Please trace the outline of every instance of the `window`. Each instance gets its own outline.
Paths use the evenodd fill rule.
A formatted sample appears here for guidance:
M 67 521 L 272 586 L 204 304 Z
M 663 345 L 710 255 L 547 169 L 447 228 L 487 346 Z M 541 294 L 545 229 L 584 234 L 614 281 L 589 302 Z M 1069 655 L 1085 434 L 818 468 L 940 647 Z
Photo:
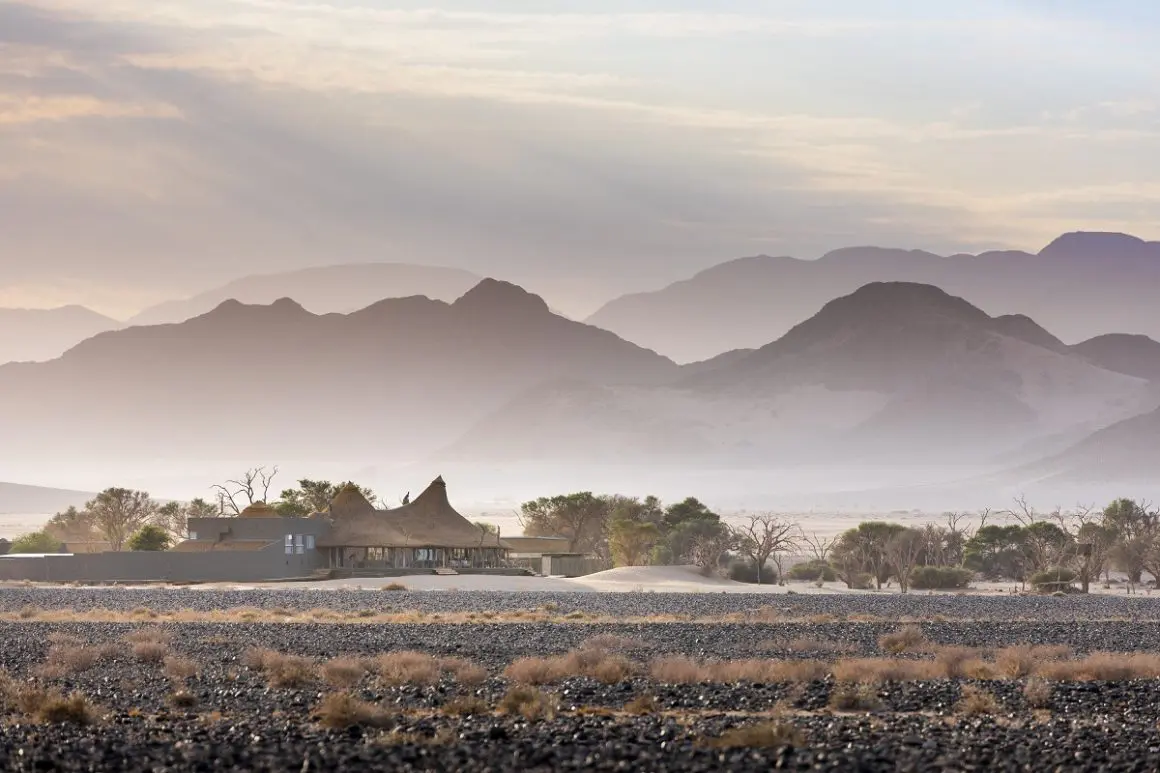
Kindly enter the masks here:
M 300 534 L 295 536 L 295 554 L 304 554 L 304 536 Z
M 286 534 L 285 537 L 285 553 L 288 555 L 293 554 L 293 545 L 294 539 L 292 534 Z
M 188 539 L 192 540 L 196 540 L 198 539 L 197 532 L 195 531 L 190 531 L 188 534 Z
M 305 535 L 305 546 L 307 550 L 314 550 L 316 546 L 315 539 L 315 535 Z

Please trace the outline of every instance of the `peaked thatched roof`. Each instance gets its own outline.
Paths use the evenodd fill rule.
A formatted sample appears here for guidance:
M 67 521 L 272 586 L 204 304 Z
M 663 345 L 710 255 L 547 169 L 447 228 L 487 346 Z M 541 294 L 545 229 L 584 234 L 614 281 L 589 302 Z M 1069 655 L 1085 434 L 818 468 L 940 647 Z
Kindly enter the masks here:
M 445 481 L 439 476 L 421 494 L 408 504 L 395 509 L 375 510 L 358 494 L 367 507 L 349 507 L 347 503 L 359 504 L 351 497 L 347 497 L 338 509 L 332 502 L 330 513 L 333 529 L 318 541 L 321 547 L 434 547 L 457 548 L 492 547 L 508 548 L 507 544 L 493 534 L 486 534 L 456 511 L 448 500 Z M 337 502 L 344 492 L 340 492 Z
M 349 483 L 339 491 L 331 502 L 329 508 L 330 515 L 337 520 L 343 520 L 373 514 L 375 511 L 373 506 L 366 498 L 356 485 Z
M 264 502 L 256 502 L 249 505 L 240 512 L 238 517 L 251 518 L 276 518 L 281 516 L 273 507 Z

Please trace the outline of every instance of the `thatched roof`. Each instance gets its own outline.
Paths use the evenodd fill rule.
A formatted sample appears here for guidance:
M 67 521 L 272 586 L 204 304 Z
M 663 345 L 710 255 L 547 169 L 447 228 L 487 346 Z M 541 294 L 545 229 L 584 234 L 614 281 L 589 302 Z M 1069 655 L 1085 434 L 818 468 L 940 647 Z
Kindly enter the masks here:
M 246 507 L 240 512 L 238 517 L 251 518 L 274 518 L 281 517 L 279 513 L 272 507 L 264 502 L 255 502 Z
M 330 509 L 333 527 L 328 534 L 319 539 L 319 546 L 326 547 L 432 547 L 455 548 L 495 547 L 507 549 L 508 545 L 493 534 L 486 534 L 456 511 L 449 502 L 444 481 L 440 476 L 411 502 L 398 508 L 385 510 L 374 510 L 368 503 L 366 508 L 351 509 L 344 507 L 337 510 L 333 502 Z
M 331 502 L 329 508 L 330 515 L 336 519 L 346 519 L 369 515 L 375 512 L 373 505 L 369 502 L 356 485 L 348 483 L 339 491 Z

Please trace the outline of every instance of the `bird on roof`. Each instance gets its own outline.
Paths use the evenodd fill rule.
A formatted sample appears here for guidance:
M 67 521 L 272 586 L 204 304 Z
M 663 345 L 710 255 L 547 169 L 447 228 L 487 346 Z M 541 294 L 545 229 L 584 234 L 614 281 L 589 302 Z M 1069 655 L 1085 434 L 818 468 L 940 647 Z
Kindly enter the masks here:
M 410 492 L 408 491 L 402 500 L 402 505 L 406 505 L 410 503 Z

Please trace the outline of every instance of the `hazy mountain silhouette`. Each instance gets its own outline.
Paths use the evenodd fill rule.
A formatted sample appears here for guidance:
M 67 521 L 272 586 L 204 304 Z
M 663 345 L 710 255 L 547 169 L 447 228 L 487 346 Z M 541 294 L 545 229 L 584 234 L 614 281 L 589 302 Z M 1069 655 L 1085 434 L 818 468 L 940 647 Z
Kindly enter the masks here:
M 663 384 L 680 376 L 673 362 L 599 329 L 553 315 L 541 299 L 512 284 L 487 279 L 451 304 L 418 296 L 385 300 L 350 314 L 315 315 L 288 298 L 263 307 L 229 300 L 208 313 L 179 324 L 135 327 L 95 336 L 53 362 L 0 366 L 0 436 L 17 439 L 0 453 L 77 458 L 97 453 L 149 458 L 350 459 L 366 465 L 367 460 L 409 459 L 447 443 L 470 425 L 538 382 L 577 377 L 611 383 Z
M 653 449 L 656 433 L 665 438 L 658 453 L 669 459 L 685 458 L 720 464 L 940 460 L 958 463 L 983 463 L 1039 439 L 1060 436 L 1078 437 L 1156 406 L 1156 393 L 1147 380 L 1101 368 L 1059 343 L 1055 337 L 1026 317 L 991 317 L 968 302 L 927 284 L 872 283 L 830 303 L 779 339 L 750 353 L 740 352 L 686 368 L 686 377 L 675 385 L 585 388 L 559 384 L 520 397 L 467 435 L 451 452 L 453 458 L 517 458 L 535 448 L 536 458 L 564 453 L 579 457 L 599 449 L 631 459 L 639 448 Z
M 0 482 L 0 514 L 22 514 L 53 513 L 66 509 L 70 506 L 80 507 L 93 498 L 93 493 L 25 485 L 5 482 Z
M 827 301 L 874 281 L 907 281 L 935 285 L 955 295 L 966 297 L 991 315 L 1022 314 L 1039 322 L 1066 342 L 1076 342 L 1105 332 L 1140 333 L 1160 337 L 1160 315 L 1154 314 L 1154 289 L 1160 285 L 1160 244 L 1118 233 L 1073 233 L 1062 236 L 1036 254 L 1008 251 L 944 257 L 921 251 L 860 247 L 837 250 L 815 260 L 760 256 L 726 262 L 656 292 L 633 294 L 614 299 L 586 321 L 683 362 L 706 359 L 726 350 L 757 347 L 780 336 Z
M 1016 470 L 1016 476 L 1054 483 L 1125 482 L 1144 482 L 1154 485 L 1160 465 L 1160 445 L 1156 442 L 1160 435 L 1160 409 L 1126 419 L 1096 432 L 1060 453 Z
M 1146 336 L 1123 334 L 1109 334 L 1090 339 L 1072 347 L 1074 351 L 1094 363 L 1106 369 L 1160 382 L 1160 343 Z
M 454 300 L 480 281 L 480 277 L 459 269 L 391 263 L 370 263 L 317 267 L 288 272 L 248 276 L 186 299 L 166 302 L 145 310 L 128 321 L 133 325 L 151 325 L 183 321 L 210 311 L 228 299 L 251 304 L 269 304 L 280 298 L 292 298 L 314 313 L 348 313 L 386 298 L 421 296 L 448 301 Z
M 16 309 L 0 308 L 0 364 L 9 362 L 50 360 L 57 357 L 80 341 L 99 333 L 121 327 L 120 322 L 80 306 L 73 305 L 50 309 Z

